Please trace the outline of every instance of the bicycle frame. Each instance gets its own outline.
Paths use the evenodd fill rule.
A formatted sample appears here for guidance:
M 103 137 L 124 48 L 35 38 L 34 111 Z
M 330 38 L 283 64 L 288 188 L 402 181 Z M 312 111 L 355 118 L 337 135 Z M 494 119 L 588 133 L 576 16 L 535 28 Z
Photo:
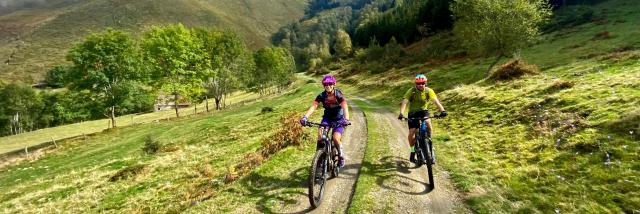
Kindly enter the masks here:
M 326 181 L 328 176 L 329 171 L 333 177 L 337 177 L 339 173 L 339 167 L 337 166 L 338 152 L 333 146 L 333 129 L 343 125 L 335 124 L 329 124 L 331 125 L 308 122 L 304 126 L 314 127 L 312 126 L 319 127 L 322 131 L 321 138 L 322 144 L 316 145 L 318 146 L 322 145 L 322 148 L 317 148 L 312 165 L 309 181 L 309 200 L 313 208 L 318 207 L 321 202 L 324 191 Z M 319 190 L 315 191 L 315 184 L 319 185 Z

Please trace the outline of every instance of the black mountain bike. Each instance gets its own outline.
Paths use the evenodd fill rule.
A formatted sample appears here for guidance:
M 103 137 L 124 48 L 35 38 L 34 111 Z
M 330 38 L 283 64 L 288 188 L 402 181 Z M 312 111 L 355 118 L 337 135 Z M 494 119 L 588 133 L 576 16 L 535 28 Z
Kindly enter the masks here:
M 418 167 L 425 165 L 427 166 L 429 186 L 432 191 L 435 187 L 435 183 L 433 175 L 433 166 L 435 163 L 435 153 L 431 137 L 431 134 L 428 129 L 426 120 L 430 118 L 440 118 L 444 117 L 438 114 L 431 117 L 428 115 L 422 118 L 404 118 L 402 119 L 412 121 L 419 120 L 419 128 L 415 135 L 415 143 L 416 163 Z
M 333 145 L 332 129 L 344 126 L 340 124 L 334 123 L 329 125 L 311 122 L 307 122 L 305 126 L 322 128 L 321 144 L 318 144 L 315 155 L 312 162 L 309 178 L 309 190 L 308 195 L 310 203 L 314 209 L 320 205 L 322 197 L 324 193 L 326 183 L 330 173 L 332 178 L 338 177 L 340 169 L 338 166 L 338 162 L 339 158 L 337 149 Z

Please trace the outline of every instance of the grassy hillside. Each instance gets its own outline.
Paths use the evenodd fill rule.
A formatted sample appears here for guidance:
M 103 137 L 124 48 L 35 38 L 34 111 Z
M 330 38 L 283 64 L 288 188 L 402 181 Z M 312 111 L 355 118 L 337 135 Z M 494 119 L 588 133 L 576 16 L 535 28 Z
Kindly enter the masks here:
M 296 186 L 303 182 L 291 183 L 296 179 L 304 179 L 306 170 L 301 170 L 309 161 L 292 161 L 309 159 L 315 150 L 310 146 L 305 149 L 288 148 L 274 156 L 249 176 L 237 182 L 227 183 L 225 179 L 230 167 L 235 166 L 257 149 L 264 138 L 272 134 L 279 126 L 280 117 L 291 111 L 301 113 L 318 90 L 317 86 L 305 85 L 299 89 L 276 98 L 231 110 L 219 112 L 213 115 L 201 116 L 164 122 L 119 128 L 106 133 L 61 143 L 60 148 L 40 159 L 0 169 L 0 210 L 6 213 L 25 212 L 54 212 L 63 210 L 67 212 L 100 212 L 133 213 L 146 212 L 157 213 L 190 211 L 197 212 L 201 203 L 226 205 L 222 206 L 204 206 L 207 211 L 228 211 L 235 204 L 247 202 L 249 211 L 255 212 L 254 201 L 261 201 L 257 210 L 268 210 L 273 201 L 283 203 L 298 195 L 276 194 L 267 190 L 286 190 L 287 186 Z M 149 155 L 142 152 L 148 135 L 165 145 L 158 153 Z M 248 188 L 252 197 L 238 196 L 234 191 L 239 188 Z M 262 112 L 263 107 L 272 107 L 274 112 Z
M 110 125 L 110 119 L 101 119 L 99 120 L 87 121 L 83 122 L 42 129 L 15 135 L 0 137 L 0 154 L 22 149 L 51 141 L 81 136 L 87 134 L 93 134 L 108 129 Z M 167 110 L 150 113 L 133 115 L 124 115 L 116 118 L 119 127 L 145 123 L 150 123 L 165 119 L 170 119 L 175 118 L 175 112 L 170 110 Z M 269 98 L 269 96 L 262 96 L 256 93 L 246 92 L 236 92 L 227 101 L 227 105 L 235 105 Z M 191 107 L 179 109 L 180 116 L 186 116 L 194 114 L 195 109 Z M 197 112 L 202 113 L 206 112 L 205 102 L 197 105 Z M 215 107 L 215 102 L 211 99 L 209 103 L 211 113 Z
M 101 31 L 108 27 L 127 30 L 138 35 L 152 25 L 161 25 L 180 22 L 190 27 L 199 26 L 234 30 L 244 37 L 249 46 L 255 48 L 268 44 L 270 35 L 289 22 L 296 20 L 303 15 L 307 2 L 298 0 L 279 0 L 267 3 L 259 0 L 247 0 L 239 1 L 229 0 L 215 1 L 181 0 L 177 1 L 163 0 L 152 1 L 148 0 L 136 1 L 108 0 L 86 1 L 58 0 L 35 4 L 7 7 L 0 11 L 0 79 L 32 82 L 41 80 L 44 73 L 54 65 L 65 62 L 64 57 L 68 48 L 89 33 Z
M 636 212 L 640 212 L 640 162 L 638 158 L 640 154 L 640 62 L 640 7 L 631 0 L 610 0 L 595 6 L 596 16 L 603 17 L 598 21 L 547 34 L 538 44 L 522 51 L 521 58 L 540 67 L 543 73 L 508 81 L 496 81 L 486 78 L 484 73 L 492 58 L 463 58 L 445 61 L 428 60 L 426 69 L 421 68 L 422 62 L 401 66 L 379 74 L 371 74 L 355 63 L 349 64 L 342 71 L 342 80 L 356 85 L 351 89 L 397 112 L 401 95 L 412 86 L 412 77 L 418 72 L 426 72 L 430 80 L 429 86 L 435 89 L 451 116 L 443 120 L 435 120 L 436 132 L 435 139 L 441 165 L 448 169 L 458 188 L 465 193 L 470 206 L 480 213 L 495 213 L 516 212 L 533 213 Z

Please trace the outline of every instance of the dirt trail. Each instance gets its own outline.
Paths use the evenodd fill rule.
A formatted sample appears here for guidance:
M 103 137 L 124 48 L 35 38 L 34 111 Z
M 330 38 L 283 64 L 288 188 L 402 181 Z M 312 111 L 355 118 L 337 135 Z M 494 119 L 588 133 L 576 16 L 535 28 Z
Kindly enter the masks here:
M 354 103 L 349 103 L 352 109 L 350 113 L 352 125 L 348 127 L 343 138 L 344 151 L 346 154 L 346 158 L 345 166 L 341 171 L 338 177 L 328 180 L 322 203 L 318 208 L 311 210 L 307 195 L 297 198 L 294 206 L 282 213 L 343 213 L 347 210 L 353 194 L 363 158 L 367 140 L 367 136 L 366 121 L 363 113 Z
M 338 178 L 330 179 L 327 185 L 321 206 L 312 211 L 306 195 L 298 197 L 295 204 L 281 213 L 345 213 L 351 201 L 363 159 L 367 140 L 366 122 L 377 122 L 392 135 L 388 136 L 387 141 L 391 150 L 389 156 L 384 157 L 384 161 L 393 162 L 395 173 L 392 177 L 383 178 L 379 184 L 383 192 L 375 193 L 381 197 L 390 198 L 394 203 L 391 213 L 471 213 L 464 205 L 459 194 L 449 180 L 448 173 L 437 165 L 435 170 L 436 189 L 430 190 L 428 186 L 428 180 L 426 167 L 415 168 L 413 164 L 408 161 L 409 148 L 406 138 L 408 131 L 406 124 L 397 120 L 397 115 L 387 110 L 380 108 L 376 111 L 368 112 L 365 117 L 363 112 L 354 104 L 350 103 L 353 109 L 351 114 L 353 125 L 347 130 L 344 140 L 345 150 L 348 158 L 345 167 Z M 381 206 L 378 210 L 373 210 L 374 213 L 385 212 Z M 366 102 L 364 98 L 356 98 Z
M 434 170 L 435 174 L 435 189 L 431 190 L 428 186 L 428 179 L 426 167 L 415 168 L 414 164 L 409 162 L 408 159 L 410 149 L 407 140 L 408 130 L 406 122 L 397 121 L 397 114 L 381 108 L 374 108 L 378 110 L 367 112 L 367 118 L 369 122 L 374 121 L 381 122 L 380 127 L 384 127 L 390 133 L 395 133 L 387 138 L 392 153 L 383 160 L 393 162 L 396 172 L 394 176 L 383 180 L 381 184 L 385 197 L 391 197 L 395 205 L 393 208 L 393 213 L 470 213 L 461 200 L 461 196 L 455 189 L 449 179 L 448 173 L 438 166 Z M 437 158 L 437 152 L 438 142 L 435 142 L 436 156 Z M 361 101 L 368 102 L 365 99 L 359 98 Z M 437 120 L 433 123 L 437 126 Z M 376 106 L 370 103 L 371 106 Z

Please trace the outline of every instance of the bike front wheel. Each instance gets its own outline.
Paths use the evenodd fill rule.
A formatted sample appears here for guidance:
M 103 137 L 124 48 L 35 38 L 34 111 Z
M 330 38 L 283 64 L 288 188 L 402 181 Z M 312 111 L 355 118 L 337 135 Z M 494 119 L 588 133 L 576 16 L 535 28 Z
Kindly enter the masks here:
M 327 179 L 327 171 L 328 155 L 324 149 L 320 149 L 322 150 L 317 150 L 312 162 L 311 168 L 309 176 L 309 191 L 308 195 L 310 203 L 313 208 L 317 208 L 321 203 L 324 192 L 325 186 Z
M 425 162 L 426 162 L 428 174 L 429 184 L 430 189 L 433 190 L 435 187 L 434 175 L 433 170 L 433 164 L 434 166 L 433 159 L 434 156 L 430 140 L 425 147 L 428 147 L 424 150 L 425 152 L 427 157 Z

